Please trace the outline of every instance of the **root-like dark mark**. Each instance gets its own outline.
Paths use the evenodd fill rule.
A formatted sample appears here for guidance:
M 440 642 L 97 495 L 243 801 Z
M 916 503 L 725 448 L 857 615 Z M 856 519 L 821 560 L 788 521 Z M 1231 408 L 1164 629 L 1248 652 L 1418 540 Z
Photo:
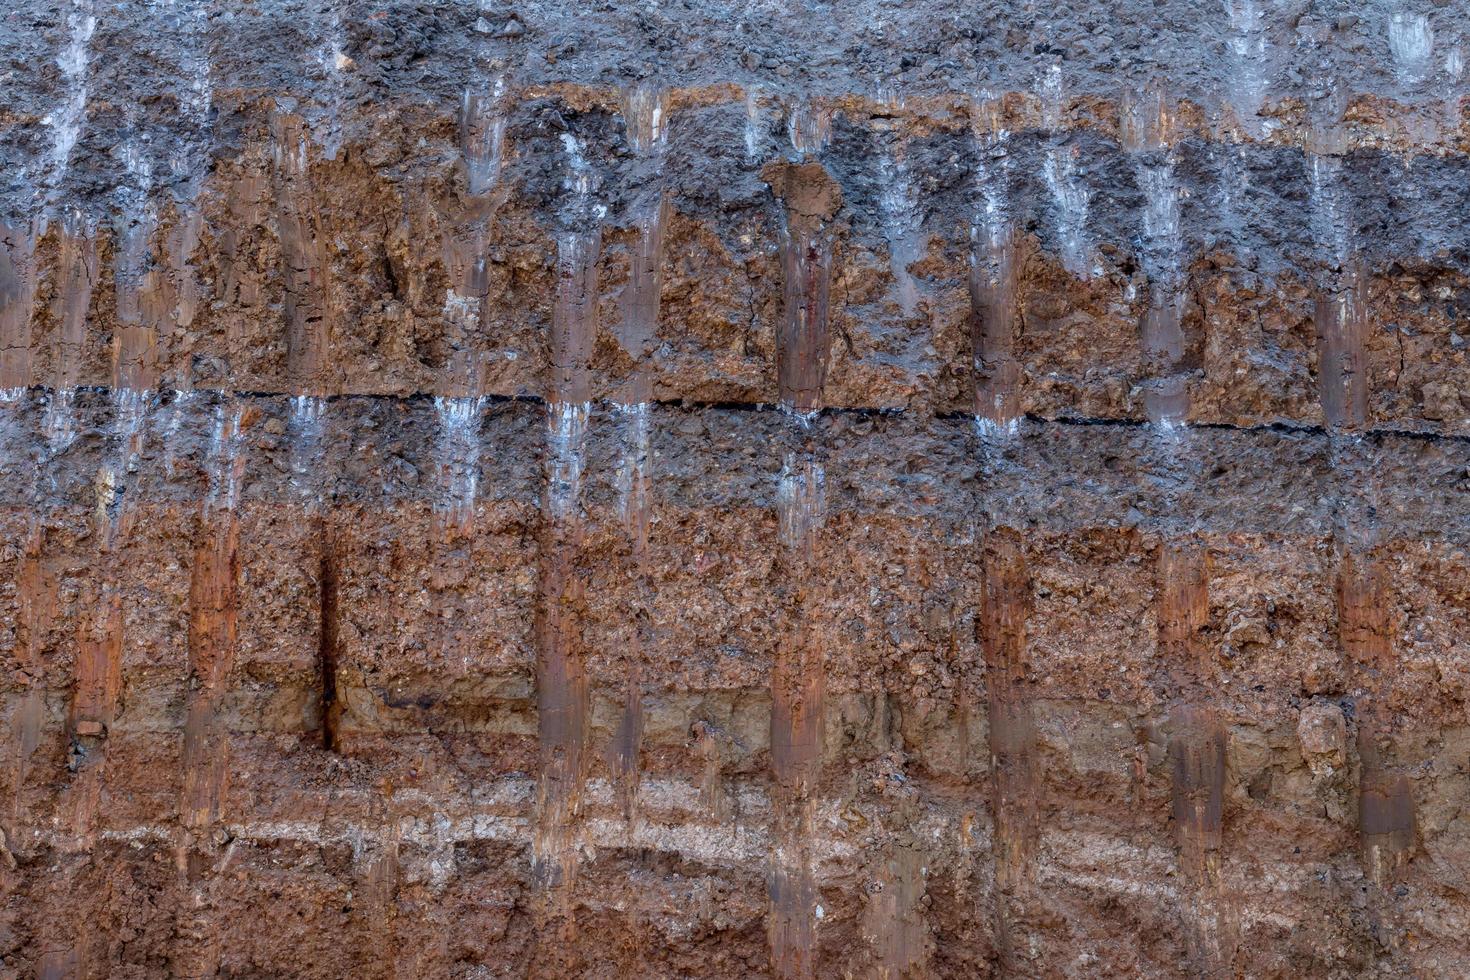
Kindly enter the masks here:
M 330 529 L 324 522 L 320 536 L 320 562 L 318 579 L 320 620 L 318 652 L 318 668 L 320 672 L 320 704 L 322 747 L 328 751 L 337 751 L 337 736 L 340 713 L 337 697 L 338 641 L 338 607 L 339 585 L 335 547 Z

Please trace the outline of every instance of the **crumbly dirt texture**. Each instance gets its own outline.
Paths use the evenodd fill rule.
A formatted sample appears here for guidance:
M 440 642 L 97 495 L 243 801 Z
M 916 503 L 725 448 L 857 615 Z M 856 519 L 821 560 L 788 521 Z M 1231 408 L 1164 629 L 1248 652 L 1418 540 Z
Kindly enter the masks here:
M 1460 0 L 1138 0 L 707 3 L 11 0 L 0 27 L 0 977 L 1447 977 L 1470 975 L 1470 286 L 1470 37 Z

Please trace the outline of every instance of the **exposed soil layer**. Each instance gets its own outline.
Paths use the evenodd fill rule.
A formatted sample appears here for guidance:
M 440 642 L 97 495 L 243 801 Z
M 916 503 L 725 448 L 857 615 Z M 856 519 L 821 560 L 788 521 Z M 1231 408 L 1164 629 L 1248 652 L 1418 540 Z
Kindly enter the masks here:
M 0 805 L 0 975 L 45 977 L 1460 976 L 1470 967 L 1470 362 L 1470 128 L 1455 4 L 1110 1 L 1046 15 L 1024 3 L 694 5 L 20 2 L 0 14 Z

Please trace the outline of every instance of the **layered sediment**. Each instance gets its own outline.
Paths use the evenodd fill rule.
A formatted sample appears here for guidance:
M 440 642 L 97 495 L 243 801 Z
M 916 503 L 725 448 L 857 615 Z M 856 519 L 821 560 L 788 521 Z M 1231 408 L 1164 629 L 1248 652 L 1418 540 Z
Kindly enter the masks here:
M 0 709 L 8 724 L 0 773 L 0 962 L 20 976 L 1448 976 L 1466 971 L 1470 642 L 1470 357 L 1461 313 L 1470 283 L 1470 145 L 1456 23 L 1395 6 L 1113 4 L 1047 19 L 1020 5 L 860 4 L 815 18 L 795 10 L 576 10 L 564 5 L 160 4 L 124 9 L 71 0 L 0 14 L 9 70 L 0 133 Z

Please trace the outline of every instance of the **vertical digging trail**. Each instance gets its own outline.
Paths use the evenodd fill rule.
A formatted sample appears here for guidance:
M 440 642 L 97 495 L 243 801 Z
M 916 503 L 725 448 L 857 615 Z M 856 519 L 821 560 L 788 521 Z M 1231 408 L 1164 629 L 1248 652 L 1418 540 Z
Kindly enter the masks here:
M 311 182 L 308 133 L 301 117 L 279 112 L 272 117 L 273 189 L 277 207 L 276 230 L 280 243 L 283 268 L 285 320 L 287 325 L 286 346 L 286 371 L 300 394 L 320 394 L 323 388 L 333 316 L 328 279 L 330 272 L 320 212 Z
M 996 530 L 985 543 L 983 599 L 977 620 L 978 638 L 985 658 L 991 777 L 991 801 L 996 892 L 995 916 L 997 943 L 1005 970 L 1020 970 L 1017 958 L 1017 916 L 1028 904 L 1040 818 L 1038 756 L 1033 710 L 1026 692 L 1026 649 L 1031 583 L 1024 551 L 1013 530 Z
M 177 946 L 171 969 L 181 977 L 209 977 L 217 974 L 222 953 L 213 882 L 229 863 L 233 849 L 215 834 L 226 814 L 224 807 L 230 783 L 230 737 L 222 716 L 236 662 L 239 629 L 240 545 L 239 499 L 246 460 L 242 444 L 251 420 L 243 406 L 221 406 L 215 421 L 209 493 L 201 510 L 189 590 L 188 668 L 190 689 L 183 733 L 178 838 L 175 865 L 185 897 L 180 908 L 180 932 L 188 941 Z
M 39 746 L 45 721 L 45 690 L 44 658 L 57 610 L 57 582 L 46 556 L 46 527 L 38 521 L 32 521 L 24 531 L 21 568 L 17 580 L 17 614 L 16 619 L 18 659 L 25 686 L 23 697 L 13 716 L 11 736 L 14 753 L 10 768 L 9 791 L 12 802 L 5 829 L 10 839 L 20 839 L 22 828 L 29 822 L 26 804 L 28 768 Z
M 1230 976 L 1236 939 L 1230 897 L 1225 890 L 1221 853 L 1227 773 L 1228 731 L 1202 694 L 1211 672 L 1208 645 L 1210 563 L 1208 553 L 1196 542 L 1175 540 L 1161 545 L 1157 566 L 1158 608 L 1158 648 L 1166 663 L 1182 674 L 1185 694 L 1168 715 L 1171 810 L 1180 867 L 1186 890 L 1182 903 L 1191 959 L 1201 976 Z
M 817 975 L 817 926 L 823 913 L 813 875 L 812 841 L 823 767 L 826 675 L 826 646 L 814 621 L 814 597 L 822 564 L 821 528 L 825 509 L 825 475 L 811 422 L 820 413 L 830 351 L 831 238 L 825 226 L 839 203 L 840 193 L 820 162 L 810 160 L 798 166 L 768 168 L 766 179 L 784 209 L 781 224 L 782 318 L 777 337 L 777 367 L 780 409 L 787 420 L 777 498 L 777 519 L 782 558 L 776 566 L 788 596 L 770 680 L 772 797 L 769 940 L 772 971 L 780 977 L 805 978 Z M 793 135 L 798 151 L 820 146 Z
M 10 0 L 0 23 L 0 800 L 0 976 L 415 978 L 1453 977 L 1470 975 L 1470 666 L 1470 39 L 1455 2 L 864 0 L 832 4 L 377 2 Z
M 588 364 L 597 327 L 599 230 L 565 232 L 557 244 L 558 285 L 551 337 L 551 374 L 546 405 L 545 491 L 542 505 L 538 602 L 535 622 L 537 735 L 539 751 L 536 829 L 532 851 L 533 871 L 538 888 L 548 894 L 540 918 L 547 957 L 539 968 L 552 972 L 575 969 L 569 941 L 577 932 L 577 911 L 574 901 L 579 856 L 576 838 L 583 801 L 588 733 L 588 688 L 582 632 L 585 586 L 580 565 L 585 534 L 581 496 L 590 410 Z
M 667 145 L 667 92 L 646 82 L 625 89 L 621 100 L 626 140 L 650 172 L 635 221 L 637 237 L 629 251 L 628 275 L 621 300 L 618 342 L 631 364 L 616 400 L 623 420 L 623 448 L 618 477 L 619 513 L 629 546 L 633 597 L 630 612 L 630 640 L 621 665 L 625 694 L 608 758 L 630 840 L 637 834 L 645 720 L 643 663 L 654 602 L 654 586 L 649 577 L 651 501 L 655 466 L 652 408 L 655 346 L 658 332 L 665 256 L 664 240 L 671 210 L 663 185 L 662 173 Z
M 15 401 L 33 382 L 32 322 L 34 315 L 39 272 L 36 253 L 38 233 L 37 223 L 33 221 L 14 225 L 7 222 L 0 225 L 0 391 L 5 402 Z

